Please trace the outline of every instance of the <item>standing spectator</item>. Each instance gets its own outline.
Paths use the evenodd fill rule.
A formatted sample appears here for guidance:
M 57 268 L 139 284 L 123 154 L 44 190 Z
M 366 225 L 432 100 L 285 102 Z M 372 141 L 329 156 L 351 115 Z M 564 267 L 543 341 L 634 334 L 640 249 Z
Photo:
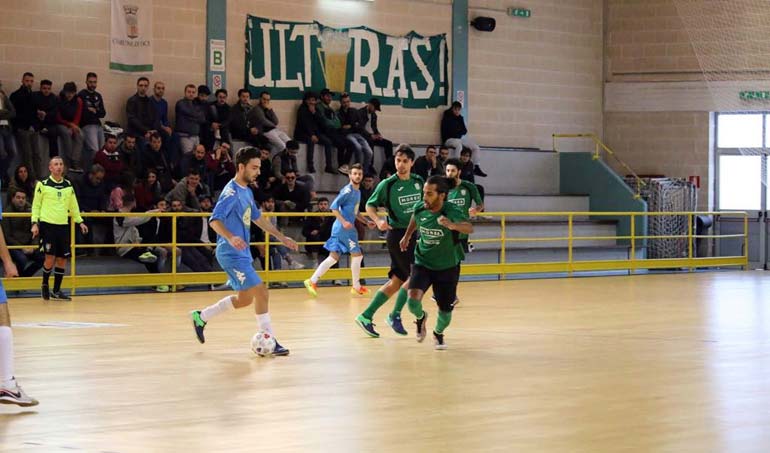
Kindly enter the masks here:
M 255 127 L 250 127 L 247 118 L 252 107 L 250 100 L 250 92 L 246 89 L 239 89 L 238 94 L 238 102 L 232 106 L 230 113 L 230 131 L 232 139 L 245 142 L 255 146 L 264 146 L 265 139 L 259 137 L 259 130 Z
M 165 89 L 165 83 L 161 81 L 155 81 L 153 88 L 153 94 L 150 98 L 152 104 L 155 108 L 158 119 L 158 125 L 159 127 L 157 131 L 161 136 L 163 144 L 162 149 L 166 159 L 170 162 L 176 162 L 178 155 L 178 137 L 171 128 L 168 116 L 168 102 L 164 99 Z
M 83 110 L 83 100 L 77 96 L 77 88 L 75 82 L 66 82 L 60 94 L 59 105 L 57 116 L 58 128 L 58 134 L 61 147 L 60 154 L 68 160 L 68 164 L 70 171 L 83 173 L 82 161 L 83 134 L 79 126 Z
M 38 138 L 37 133 L 34 127 L 37 122 L 37 116 L 34 104 L 33 97 L 32 87 L 34 83 L 34 75 L 29 72 L 24 72 L 22 79 L 21 86 L 10 95 L 10 101 L 14 106 L 16 113 L 13 123 L 13 128 L 15 135 L 17 147 L 19 147 L 21 163 L 25 165 L 30 172 L 33 179 L 44 176 L 35 172 L 36 168 L 33 168 L 33 153 L 36 153 Z
M 2 84 L 0 82 L 0 179 L 4 187 L 7 186 L 8 178 L 8 170 L 13 159 L 16 153 L 14 141 L 14 136 L 11 121 L 16 117 L 16 112 L 13 104 L 6 95 L 2 88 Z
M 209 175 L 209 187 L 214 192 L 222 190 L 229 180 L 235 176 L 236 168 L 231 157 L 229 144 L 223 143 L 211 152 L 206 155 L 207 174 Z
M 101 120 L 106 116 L 106 112 L 102 95 L 96 91 L 97 85 L 97 76 L 94 72 L 89 72 L 86 77 L 86 88 L 80 91 L 77 95 L 82 99 L 83 105 L 83 111 L 80 124 L 83 132 L 84 142 L 91 155 L 103 148 L 105 139 Z M 86 158 L 85 166 L 91 163 Z
M 321 102 L 317 104 L 317 108 L 320 118 L 323 132 L 332 142 L 337 149 L 338 167 L 338 171 L 343 174 L 347 174 L 349 170 L 348 164 L 351 158 L 350 151 L 351 146 L 342 132 L 342 123 L 336 111 L 332 108 L 331 104 L 333 93 L 329 90 L 325 88 L 321 92 L 320 98 Z
M 464 146 L 470 148 L 473 152 L 473 156 L 476 163 L 474 170 L 474 174 L 484 177 L 486 175 L 479 166 L 480 154 L 480 147 L 467 135 L 468 133 L 462 114 L 461 116 L 462 103 L 455 101 L 450 108 L 445 111 L 442 117 L 441 124 L 441 138 L 444 145 L 455 150 L 454 157 L 458 157 Z
M 373 152 L 367 141 L 362 134 L 366 133 L 364 129 L 362 120 L 358 110 L 351 107 L 351 101 L 350 97 L 347 93 L 343 93 L 341 97 L 341 104 L 339 114 L 342 124 L 342 131 L 352 148 L 355 162 L 361 164 L 366 173 L 371 172 L 373 159 Z
M 107 135 L 102 149 L 96 153 L 93 160 L 95 164 L 99 164 L 105 171 L 104 178 L 108 191 L 118 184 L 120 176 L 126 171 L 126 166 L 117 148 L 117 138 L 113 135 Z
M 317 95 L 312 92 L 306 92 L 303 98 L 303 102 L 300 106 L 298 110 L 294 134 L 295 140 L 306 144 L 307 148 L 306 161 L 308 173 L 315 173 L 314 158 L 314 148 L 316 144 L 324 146 L 325 164 L 325 173 L 338 174 L 332 164 L 332 141 L 322 133 L 320 116 L 316 108 L 317 102 Z
M 116 248 L 118 255 L 124 258 L 144 264 L 149 273 L 160 273 L 159 258 L 149 248 L 139 245 L 144 241 L 141 236 L 137 227 L 150 221 L 153 217 L 124 217 L 116 216 L 113 221 L 113 233 L 114 243 L 129 246 Z M 135 208 L 136 204 L 133 195 L 129 194 L 124 194 L 122 201 L 122 205 L 121 212 L 126 213 L 130 212 Z M 157 286 L 155 291 L 162 292 L 168 292 L 169 288 L 165 285 Z M 155 209 L 147 212 L 159 212 L 159 210 Z
M 10 254 L 13 261 L 17 266 L 20 277 L 28 277 L 33 275 L 43 266 L 44 256 L 39 250 L 38 244 L 33 239 L 31 231 L 31 222 L 29 217 L 2 217 L 2 229 L 5 235 L 7 245 L 12 246 L 28 246 L 27 248 L 10 250 Z M 9 197 L 11 200 L 7 212 L 12 213 L 30 213 L 31 209 L 27 201 L 28 199 L 25 191 L 17 190 L 13 192 L 9 191 Z
M 147 93 L 149 86 L 149 79 L 143 76 L 138 78 L 136 86 L 138 91 L 126 101 L 126 111 L 128 123 L 127 128 L 127 134 L 137 138 L 137 145 L 141 150 L 154 132 L 156 135 L 161 127 L 155 102 L 151 100 Z
M 212 141 L 203 143 L 207 150 L 213 149 L 217 139 L 222 143 L 231 144 L 230 127 L 230 106 L 227 102 L 228 92 L 224 89 L 218 89 L 215 93 L 215 101 L 209 107 L 209 113 L 208 117 L 210 121 L 209 126 L 212 133 L 206 136 Z
M 250 127 L 256 127 L 259 131 L 268 141 L 273 154 L 275 154 L 283 150 L 286 144 L 290 139 L 287 134 L 278 127 L 279 121 L 277 115 L 270 105 L 271 97 L 267 91 L 263 91 L 260 95 L 259 104 L 250 110 L 247 116 L 247 121 Z
M 381 105 L 379 99 L 373 98 L 369 100 L 366 106 L 360 109 L 362 119 L 363 127 L 366 133 L 364 135 L 372 149 L 376 146 L 382 146 L 384 151 L 384 161 L 393 160 L 393 143 L 389 140 L 384 138 L 381 134 L 378 128 L 378 117 L 377 112 L 381 111 Z
M 194 272 L 210 272 L 213 270 L 211 261 L 212 257 L 212 253 L 210 248 L 197 246 L 177 247 L 181 254 L 181 262 Z M 177 242 L 181 243 L 194 244 L 201 243 L 201 236 L 202 226 L 200 218 L 196 217 L 179 217 L 177 220 Z M 196 212 L 196 210 L 185 207 L 183 200 L 173 198 L 170 203 L 170 212 Z
M 87 235 L 88 229 L 81 217 L 77 200 L 71 183 L 64 176 L 64 161 L 59 157 L 53 157 L 49 164 L 50 176 L 37 183 L 32 208 L 32 226 L 31 230 L 34 238 L 40 235 L 41 247 L 45 254 L 44 269 L 41 290 L 41 295 L 44 300 L 51 298 L 55 300 L 72 300 L 61 291 L 61 283 L 64 275 L 67 259 L 71 254 L 72 239 L 70 235 L 69 220 L 70 214 L 82 233 Z M 52 270 L 54 274 L 54 283 L 53 292 L 49 292 L 49 280 Z
M 290 140 L 283 151 L 273 156 L 272 165 L 273 174 L 276 178 L 276 183 L 272 184 L 274 188 L 277 184 L 282 184 L 285 182 L 284 177 L 285 173 L 292 172 L 297 176 L 297 181 L 305 185 L 311 193 L 314 191 L 314 178 L 310 175 L 306 175 L 298 176 L 299 174 L 296 157 L 298 153 L 299 144 L 295 140 Z
M 439 175 L 444 175 L 444 168 L 438 160 L 436 149 L 433 145 L 426 147 L 425 155 L 416 159 L 413 167 L 412 172 L 418 174 L 425 180 L 427 180 L 428 176 Z
M 23 164 L 19 164 L 16 169 L 13 178 L 11 178 L 8 188 L 9 205 L 11 201 L 11 198 L 16 191 L 23 191 L 27 196 L 27 200 L 32 200 L 36 183 L 37 181 L 33 179 L 27 166 Z
M 204 111 L 197 105 L 193 102 L 196 98 L 197 91 L 195 85 L 189 84 L 185 86 L 184 97 L 178 101 L 175 106 L 176 120 L 176 126 L 175 128 L 180 140 L 180 149 L 183 155 L 185 155 L 192 152 L 196 145 L 200 143 L 199 135 L 201 125 L 205 124 L 205 118 Z
M 278 211 L 285 212 L 304 212 L 310 207 L 310 192 L 303 184 L 297 184 L 297 176 L 295 171 L 287 171 L 284 175 L 284 183 L 277 187 L 273 194 L 275 198 L 278 207 Z
M 157 173 L 154 169 L 150 169 L 144 177 L 140 179 L 137 179 L 134 185 L 134 193 L 138 210 L 143 212 L 152 209 L 157 200 L 161 198 L 161 187 L 157 177 Z
M 52 155 L 51 148 L 56 149 L 57 125 L 58 97 L 52 93 L 52 81 L 43 79 L 40 83 L 40 91 L 33 93 L 33 103 L 37 118 L 35 128 L 38 133 L 38 137 L 36 149 L 33 158 L 33 163 L 34 173 L 38 180 L 42 179 L 47 175 L 48 163 Z M 43 140 L 40 138 L 44 138 L 48 141 Z

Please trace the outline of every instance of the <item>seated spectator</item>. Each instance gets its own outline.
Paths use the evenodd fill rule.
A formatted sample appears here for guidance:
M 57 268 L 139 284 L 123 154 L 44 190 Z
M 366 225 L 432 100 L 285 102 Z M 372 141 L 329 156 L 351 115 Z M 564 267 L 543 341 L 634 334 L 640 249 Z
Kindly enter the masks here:
M 381 111 L 381 105 L 378 98 L 371 98 L 367 105 L 359 110 L 362 118 L 363 127 L 366 133 L 364 135 L 373 151 L 376 146 L 382 146 L 384 151 L 384 161 L 393 160 L 393 143 L 389 140 L 384 138 L 381 134 L 378 128 L 378 117 L 377 112 Z
M 5 239 L 8 246 L 30 246 L 26 248 L 9 250 L 12 259 L 16 266 L 21 277 L 28 277 L 33 275 L 43 266 L 44 256 L 39 249 L 39 244 L 37 240 L 33 239 L 31 231 L 31 219 L 28 217 L 13 217 L 4 216 L 2 219 L 2 228 L 5 235 Z M 31 208 L 28 202 L 26 193 L 22 190 L 16 190 L 12 192 L 9 189 L 9 194 L 11 201 L 7 208 L 7 212 L 12 213 L 31 213 Z
M 271 101 L 271 96 L 266 90 L 260 94 L 259 103 L 247 113 L 247 121 L 250 127 L 255 127 L 259 132 L 269 143 L 270 148 L 274 154 L 283 150 L 286 144 L 290 139 L 287 134 L 278 127 L 279 120 L 275 112 L 270 105 Z
M 230 131 L 232 139 L 242 141 L 254 146 L 262 147 L 267 145 L 267 140 L 261 136 L 257 127 L 250 127 L 247 118 L 250 111 L 253 108 L 250 101 L 250 92 L 246 89 L 240 89 L 238 92 L 238 102 L 231 107 L 230 114 Z
M 130 194 L 134 196 L 133 192 L 135 177 L 131 174 L 128 173 L 121 175 L 119 184 L 110 191 L 108 210 L 114 212 L 122 210 L 122 200 L 124 195 Z
M 178 248 L 181 253 L 181 262 L 194 272 L 209 272 L 213 271 L 211 260 L 213 257 L 213 248 L 209 247 L 188 246 Z M 200 218 L 194 217 L 179 217 L 177 220 L 177 243 L 196 244 L 201 243 L 201 236 L 202 224 Z M 170 212 L 195 212 L 196 210 L 190 209 L 185 207 L 181 199 L 173 198 L 170 203 Z
M 205 134 L 205 142 L 202 137 L 202 142 L 207 150 L 213 149 L 217 139 L 222 143 L 231 144 L 230 127 L 230 106 L 227 102 L 228 92 L 224 89 L 218 89 L 215 93 L 215 101 L 209 107 L 207 129 L 211 132 Z
M 207 153 L 203 145 L 200 144 L 195 146 L 193 152 L 183 155 L 181 159 L 181 164 L 175 166 L 175 178 L 179 180 L 189 173 L 190 169 L 195 169 L 201 176 L 203 181 L 208 184 Z
M 172 228 L 171 223 L 172 219 L 169 217 L 153 217 L 147 222 L 137 227 L 139 230 L 144 244 L 171 243 L 171 232 Z M 164 271 L 167 259 L 171 252 L 171 247 L 166 247 L 148 246 L 153 253 L 158 257 L 158 269 Z M 160 198 L 155 200 L 150 209 L 142 212 L 155 212 L 162 213 L 168 211 L 168 204 L 164 199 Z
M 283 151 L 274 156 L 271 164 L 273 174 L 276 178 L 277 183 L 281 184 L 284 183 L 284 174 L 290 171 L 295 173 L 295 175 L 299 175 L 299 171 L 297 165 L 297 157 L 299 146 L 298 141 L 290 140 Z M 314 191 L 314 178 L 310 175 L 297 176 L 297 181 L 305 185 L 311 193 Z M 274 182 L 273 187 L 277 186 Z
M 447 160 L 448 159 L 449 159 L 449 148 L 443 145 L 439 147 L 439 152 L 438 159 L 441 164 L 444 165 Z
M 288 248 L 283 245 L 277 238 L 271 236 L 270 241 L 271 261 L 274 261 L 272 269 L 279 270 L 283 268 L 282 264 L 282 260 L 285 260 L 290 269 L 300 269 L 304 268 L 304 265 L 296 261 L 290 253 Z M 272 196 L 268 196 L 261 201 L 261 208 L 262 212 L 275 212 L 275 201 Z M 272 216 L 268 218 L 272 224 L 277 227 L 277 217 Z M 264 241 L 264 235 L 262 240 Z
M 162 152 L 162 140 L 160 134 L 154 133 L 150 137 L 150 141 L 146 148 L 141 152 L 141 165 L 139 169 L 138 174 L 142 175 L 146 174 L 149 169 L 155 170 L 163 192 L 170 190 L 175 186 L 176 182 L 173 178 L 171 166 Z
M 217 239 L 217 235 L 209 223 L 210 216 L 201 218 L 202 223 L 201 242 L 214 245 Z M 200 196 L 199 203 L 201 207 L 201 212 L 212 213 L 214 204 L 212 197 L 207 195 Z
M 195 85 L 189 84 L 185 86 L 184 97 L 178 101 L 175 106 L 176 120 L 175 131 L 179 135 L 180 145 L 180 149 L 183 155 L 191 153 L 200 142 L 200 128 L 206 121 L 204 111 L 197 105 L 193 102 L 196 98 L 197 92 Z
M 156 204 L 156 201 L 161 198 L 161 187 L 157 177 L 156 170 L 152 169 L 147 172 L 146 177 L 136 180 L 134 187 L 134 193 L 138 210 L 143 212 L 153 208 L 153 204 Z
M 208 187 L 202 183 L 200 175 L 195 169 L 191 169 L 186 177 L 181 180 L 165 197 L 169 205 L 173 205 L 173 200 L 180 200 L 185 208 L 195 211 L 200 211 L 199 197 L 205 195 L 210 195 Z
M 303 185 L 297 183 L 296 171 L 289 171 L 283 174 L 285 182 L 277 187 L 273 194 L 279 211 L 284 212 L 304 212 L 309 208 L 311 199 L 309 190 Z
M 98 164 L 92 164 L 90 171 L 74 181 L 74 188 L 81 212 L 102 212 L 106 211 L 108 204 L 107 189 L 104 182 L 105 174 L 104 168 Z M 89 217 L 85 216 L 83 222 L 88 226 L 88 232 L 84 234 L 78 230 L 76 233 L 76 244 L 92 244 L 96 242 L 104 243 L 111 222 L 107 218 Z M 77 249 L 81 255 L 85 254 L 90 250 L 84 249 Z M 96 252 L 96 248 L 91 251 Z
M 122 217 L 118 216 L 113 219 L 113 235 L 115 244 L 125 244 L 131 246 L 121 247 L 117 248 L 117 253 L 121 257 L 144 264 L 148 272 L 153 273 L 160 273 L 159 260 L 158 256 L 150 249 L 140 245 L 143 241 L 141 236 L 137 227 L 146 223 L 152 219 L 152 217 Z M 127 213 L 132 211 L 135 207 L 135 197 L 131 194 L 125 194 L 122 199 L 120 212 Z M 168 292 L 170 288 L 164 284 L 155 288 L 159 292 Z M 150 212 L 160 212 L 157 210 L 147 211 Z
M 472 150 L 465 148 L 461 152 L 460 157 L 460 161 L 462 166 L 460 170 L 460 179 L 468 181 L 475 184 L 477 188 L 482 199 L 483 200 L 485 196 L 485 191 L 484 187 L 480 185 L 475 183 L 475 169 L 476 167 L 471 159 Z
M 136 137 L 129 136 L 125 136 L 118 148 L 118 152 L 123 162 L 126 169 L 136 174 L 140 171 L 140 167 L 139 163 L 141 151 L 137 147 Z
M 468 133 L 464 120 L 461 114 L 462 106 L 460 102 L 455 101 L 450 108 L 445 111 L 442 117 L 441 124 L 441 138 L 444 145 L 455 150 L 453 157 L 457 157 L 465 146 L 473 150 L 473 158 L 477 164 L 474 167 L 474 174 L 484 177 L 487 175 L 479 168 L 480 152 L 480 147 L 467 135 Z
M 113 135 L 107 135 L 104 141 L 104 147 L 95 154 L 93 159 L 94 163 L 99 165 L 105 170 L 104 180 L 108 190 L 111 190 L 114 186 L 118 184 L 120 176 L 125 172 L 126 168 L 125 164 L 117 148 L 117 138 Z
M 222 190 L 227 183 L 235 176 L 236 168 L 232 160 L 230 150 L 230 146 L 227 142 L 222 144 L 206 155 L 207 172 L 209 176 L 208 183 L 212 191 L 216 192 Z
M 60 94 L 57 115 L 57 120 L 58 136 L 61 141 L 60 155 L 66 159 L 66 163 L 70 170 L 74 172 L 82 172 L 82 165 L 81 161 L 83 144 L 84 140 L 80 125 L 83 107 L 83 100 L 77 96 L 77 88 L 75 82 L 66 82 Z
M 8 187 L 8 203 L 10 203 L 14 193 L 19 190 L 25 192 L 27 200 L 32 200 L 35 188 L 37 182 L 30 175 L 29 169 L 26 165 L 22 164 L 17 166 L 14 176 L 10 180 Z
M 341 94 L 341 105 L 339 110 L 339 114 L 342 124 L 341 131 L 345 136 L 353 152 L 354 161 L 362 165 L 366 173 L 375 173 L 372 165 L 373 159 L 373 152 L 369 144 L 364 136 L 366 132 L 363 127 L 363 121 L 359 111 L 355 108 L 351 107 L 351 101 L 350 96 L 346 93 Z
M 335 218 L 334 216 L 314 216 L 305 218 L 302 230 L 302 234 L 306 239 L 307 242 L 324 242 L 329 239 Z M 328 257 L 329 253 L 323 246 L 323 244 L 318 244 L 314 245 L 305 245 L 306 252 L 310 255 L 316 254 L 317 263 L 320 263 Z M 331 213 L 329 201 L 325 196 L 318 199 L 316 212 L 323 213 Z M 339 263 L 336 263 L 334 267 L 339 267 Z
M 313 92 L 306 92 L 303 98 L 303 101 L 298 110 L 295 126 L 294 139 L 299 142 L 306 144 L 307 148 L 306 162 L 308 173 L 315 173 L 314 158 L 314 148 L 316 144 L 323 145 L 326 163 L 325 168 L 325 173 L 338 174 L 332 164 L 332 149 L 333 145 L 330 139 L 322 133 L 320 113 L 316 110 L 317 100 L 317 95 Z
M 436 149 L 434 146 L 428 146 L 424 156 L 419 156 L 415 161 L 411 172 L 417 174 L 423 178 L 423 180 L 427 180 L 429 176 L 438 175 L 440 176 L 444 174 L 444 168 L 438 160 Z
M 262 148 L 260 156 L 261 164 L 260 169 L 260 173 L 257 179 L 257 185 L 262 192 L 270 194 L 279 180 L 275 175 L 273 169 L 272 162 L 270 158 L 270 149 Z M 296 162 L 296 155 L 295 160 Z
M 346 137 L 342 130 L 342 123 L 338 114 L 331 105 L 333 94 L 330 90 L 325 88 L 321 91 L 320 100 L 316 105 L 320 118 L 322 131 L 332 142 L 337 149 L 337 155 L 338 171 L 343 174 L 347 174 L 349 170 L 349 164 L 352 152 L 352 145 L 348 142 Z

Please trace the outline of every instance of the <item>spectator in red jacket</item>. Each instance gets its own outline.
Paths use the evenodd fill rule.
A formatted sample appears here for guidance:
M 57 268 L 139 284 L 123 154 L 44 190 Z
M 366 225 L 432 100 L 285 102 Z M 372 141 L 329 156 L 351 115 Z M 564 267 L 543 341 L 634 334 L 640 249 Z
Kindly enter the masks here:
M 94 163 L 101 165 L 105 170 L 105 182 L 108 190 L 110 190 L 119 183 L 119 179 L 122 173 L 126 170 L 126 166 L 118 150 L 118 145 L 117 138 L 113 135 L 107 135 L 105 139 L 104 147 L 95 154 L 94 159 Z
M 206 160 L 207 172 L 209 180 L 209 186 L 212 191 L 222 190 L 227 183 L 235 176 L 236 169 L 230 153 L 230 145 L 226 143 L 222 143 L 221 145 L 206 155 Z
M 61 140 L 61 148 L 60 153 L 67 161 L 70 171 L 83 173 L 81 162 L 83 142 L 84 141 L 82 132 L 79 126 L 81 119 L 83 107 L 83 103 L 81 98 L 77 96 L 77 85 L 73 82 L 66 82 L 60 94 L 58 110 L 56 119 L 57 123 L 58 136 Z

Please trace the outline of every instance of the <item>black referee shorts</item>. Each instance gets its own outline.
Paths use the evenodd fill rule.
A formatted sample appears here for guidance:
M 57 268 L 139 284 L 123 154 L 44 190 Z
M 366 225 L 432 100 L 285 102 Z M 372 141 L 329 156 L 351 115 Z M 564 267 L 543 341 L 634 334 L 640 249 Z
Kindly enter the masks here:
M 68 224 L 62 225 L 39 222 L 40 251 L 46 255 L 53 255 L 58 258 L 69 258 L 71 255 L 71 242 L 70 227 Z
M 456 299 L 456 290 L 459 279 L 460 269 L 459 265 L 448 269 L 440 270 L 432 270 L 420 265 L 414 264 L 412 267 L 409 284 L 409 290 L 418 289 L 425 293 L 429 287 L 433 287 L 434 296 L 441 311 L 450 312 L 454 309 L 453 305 Z
M 407 229 L 393 229 L 388 231 L 386 242 L 391 260 L 391 267 L 388 273 L 388 278 L 397 277 L 400 281 L 405 281 L 409 278 L 411 266 L 414 261 L 414 251 L 416 243 L 416 232 L 412 235 L 409 246 L 406 252 L 400 251 L 400 242 Z

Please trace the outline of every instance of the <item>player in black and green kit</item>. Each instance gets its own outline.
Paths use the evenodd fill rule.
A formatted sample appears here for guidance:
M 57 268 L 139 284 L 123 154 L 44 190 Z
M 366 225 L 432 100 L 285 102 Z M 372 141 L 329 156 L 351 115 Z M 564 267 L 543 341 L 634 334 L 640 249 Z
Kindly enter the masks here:
M 407 250 L 414 231 L 419 231 L 420 235 L 415 250 L 415 261 L 411 271 L 408 287 L 408 299 L 409 309 L 416 317 L 417 332 L 416 337 L 418 342 L 422 342 L 426 335 L 427 313 L 423 311 L 421 300 L 426 290 L 432 286 L 439 309 L 436 325 L 433 332 L 436 350 L 447 349 L 444 340 L 444 331 L 451 321 L 460 269 L 460 263 L 465 257 L 460 241 L 460 234 L 469 235 L 473 230 L 473 226 L 468 220 L 468 216 L 455 204 L 447 202 L 448 193 L 454 184 L 453 180 L 439 176 L 432 176 L 427 180 L 423 189 L 423 202 L 417 204 L 406 232 L 400 242 L 401 250 Z
M 415 240 L 410 241 L 404 249 L 400 247 L 401 240 L 405 233 L 415 206 L 421 199 L 424 180 L 419 176 L 411 173 L 415 155 L 412 149 L 402 144 L 395 152 L 396 174 L 380 182 L 377 186 L 366 204 L 367 215 L 376 223 L 379 230 L 388 232 L 386 241 L 391 260 L 391 267 L 388 275 L 389 279 L 375 294 L 366 310 L 356 317 L 356 322 L 370 337 L 379 337 L 372 322 L 375 313 L 394 293 L 398 292 L 395 306 L 387 318 L 387 322 L 399 335 L 408 335 L 402 324 L 400 313 L 407 302 L 406 284 L 414 257 Z M 381 207 L 387 209 L 387 220 L 378 216 L 376 210 Z

